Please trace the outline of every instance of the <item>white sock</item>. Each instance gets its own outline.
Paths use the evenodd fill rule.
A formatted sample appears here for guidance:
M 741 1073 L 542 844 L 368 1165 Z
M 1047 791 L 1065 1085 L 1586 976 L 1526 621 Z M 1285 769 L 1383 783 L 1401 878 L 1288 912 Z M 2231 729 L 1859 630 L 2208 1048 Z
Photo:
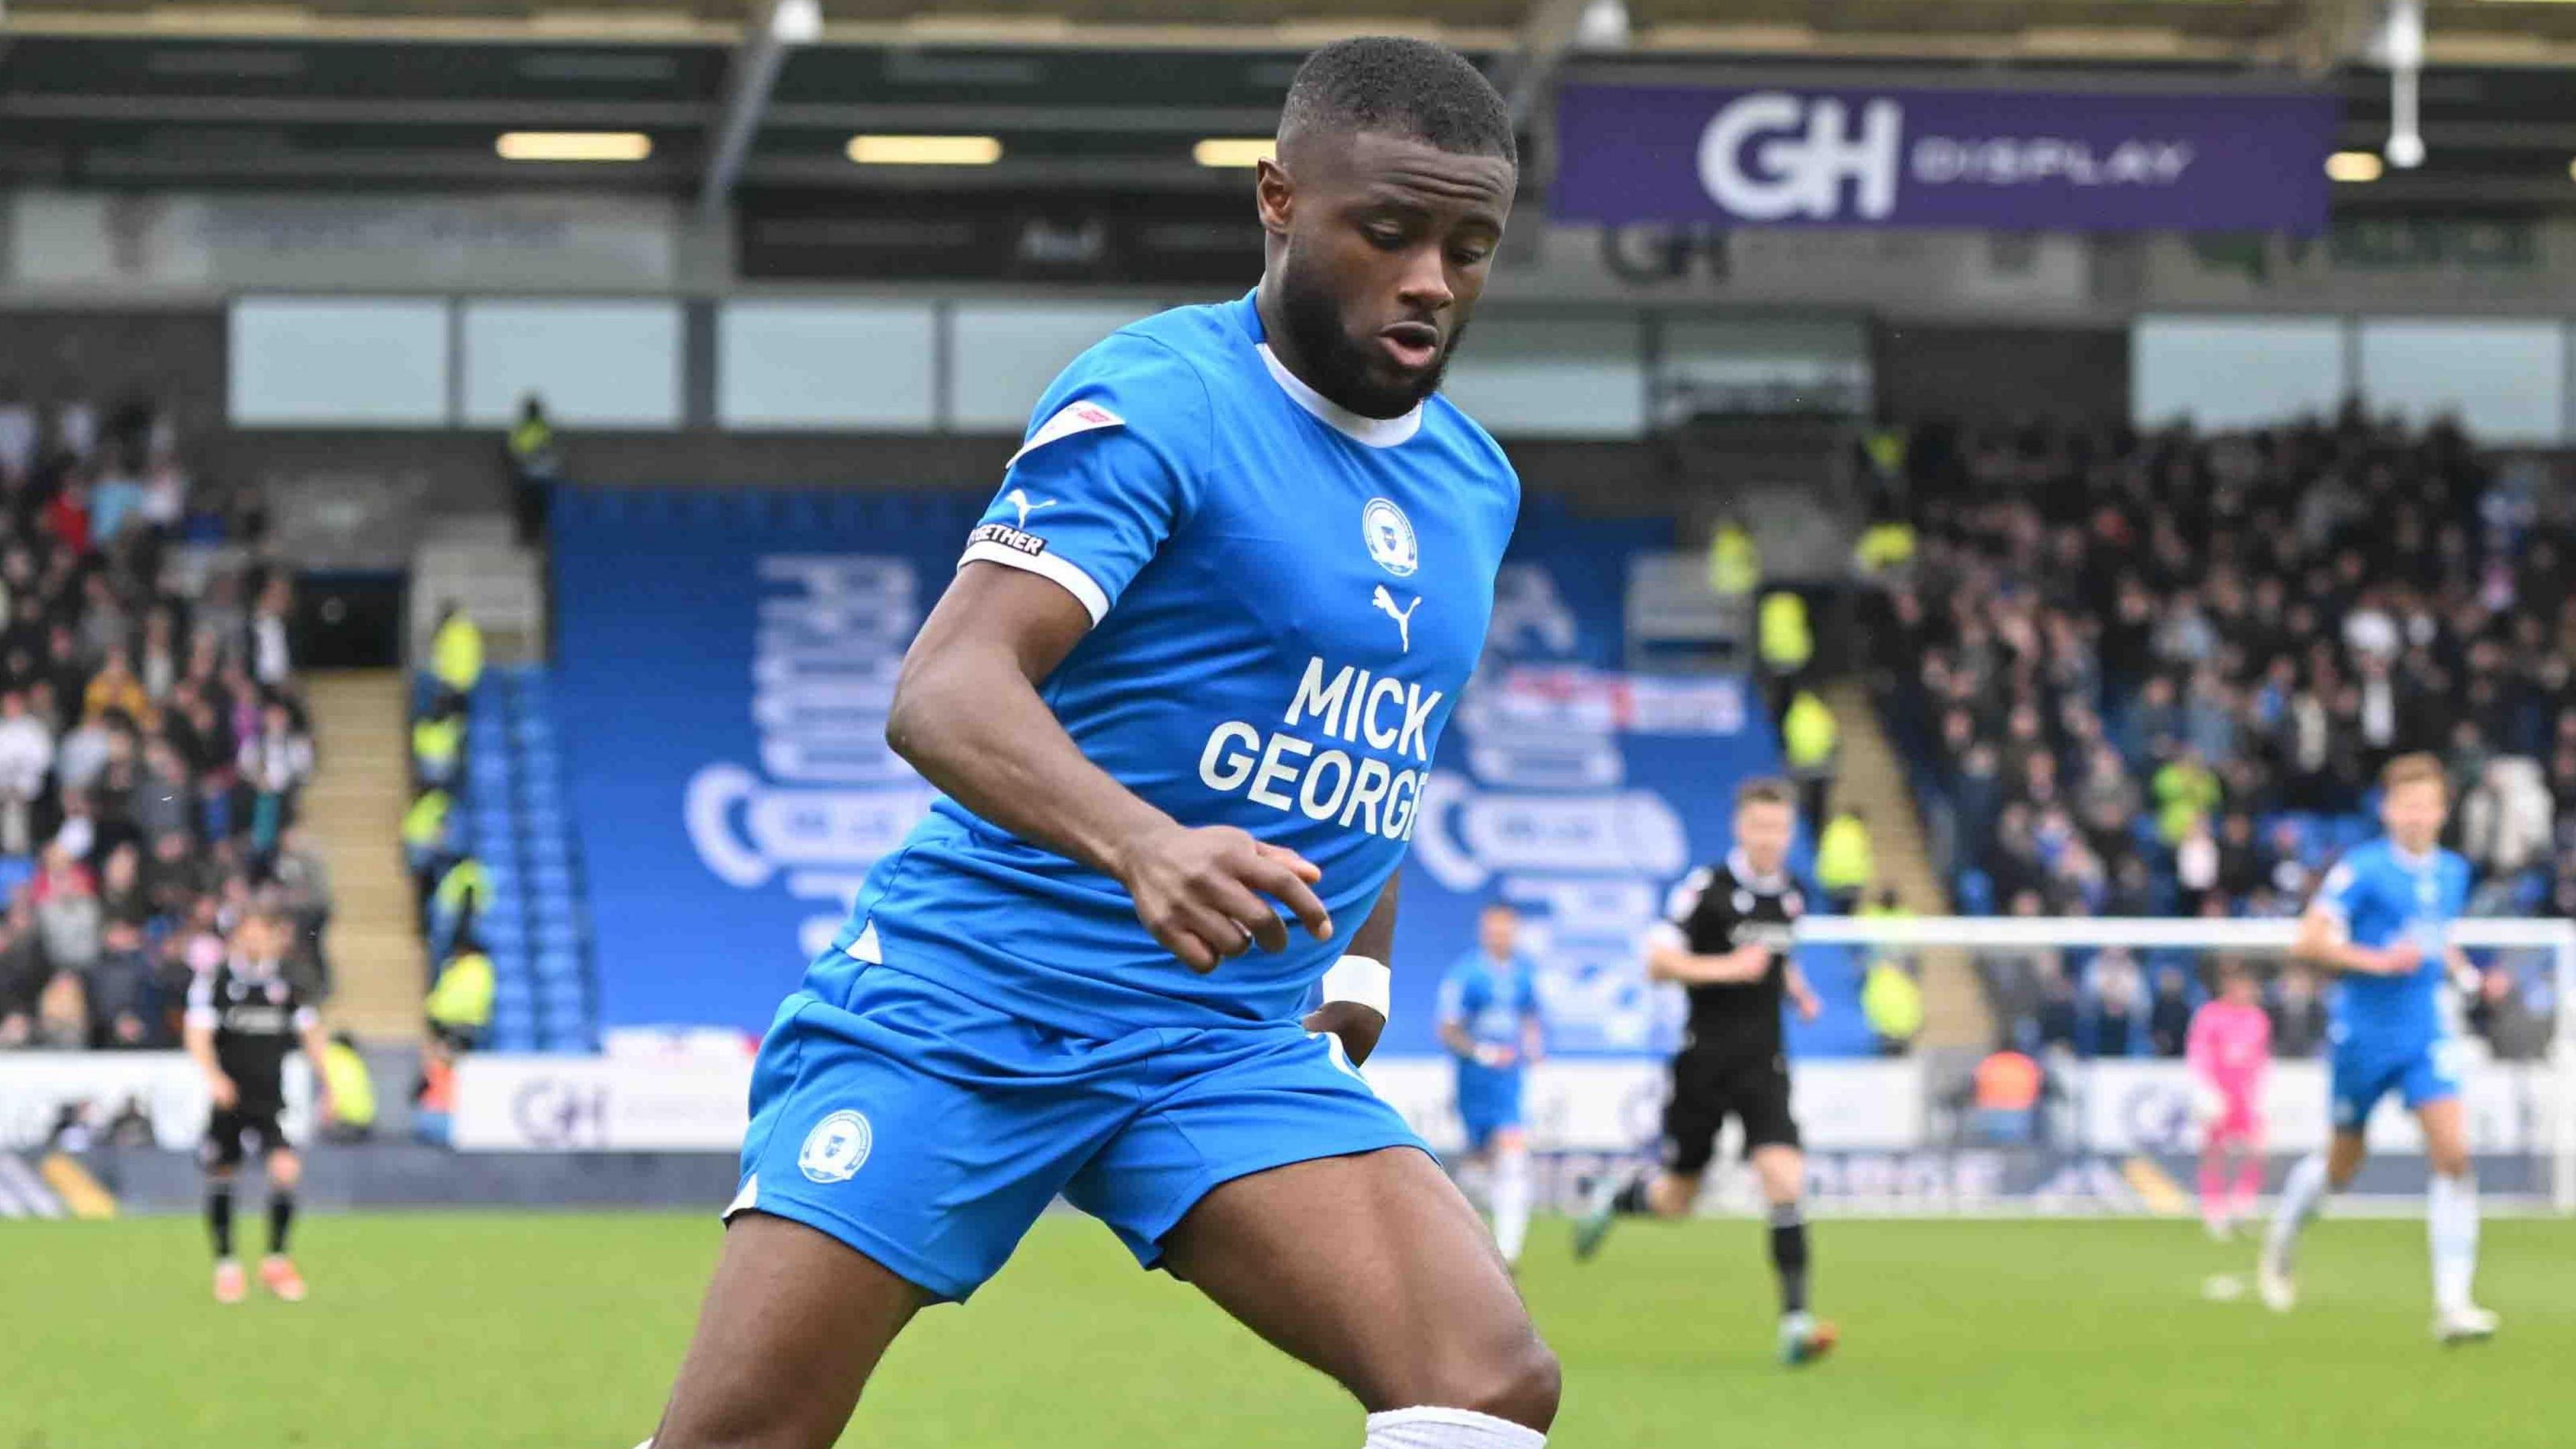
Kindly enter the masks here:
M 1364 1449 L 1545 1449 L 1546 1434 L 1505 1420 L 1468 1410 L 1416 1407 L 1368 1415 Z
M 1480 1213 L 1491 1215 L 1494 1208 L 1494 1197 L 1496 1189 L 1495 1170 L 1488 1159 L 1470 1159 L 1459 1167 L 1455 1179 L 1460 1191 Z
M 2313 1153 L 2297 1162 L 2287 1175 L 2267 1241 L 2267 1250 L 2285 1265 L 2292 1259 L 2302 1227 L 2314 1214 L 2328 1190 L 2327 1164 L 2323 1153 Z
M 2445 1314 L 2467 1308 L 2472 1302 L 2471 1288 L 2475 1273 L 2479 1226 L 2475 1179 L 2465 1174 L 2455 1177 L 2436 1174 L 2431 1177 L 2428 1187 L 2428 1232 L 2436 1308 Z
M 1530 1156 L 1524 1148 L 1497 1152 L 1493 1169 L 1491 1196 L 1495 1237 L 1502 1256 L 1510 1264 L 1517 1264 L 1526 1239 L 1531 1212 L 1532 1186 Z

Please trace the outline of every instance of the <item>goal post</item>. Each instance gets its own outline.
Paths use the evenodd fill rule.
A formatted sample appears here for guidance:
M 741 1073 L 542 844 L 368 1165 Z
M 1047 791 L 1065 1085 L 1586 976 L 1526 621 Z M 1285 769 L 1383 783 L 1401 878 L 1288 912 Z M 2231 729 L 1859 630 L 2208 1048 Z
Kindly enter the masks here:
M 2290 919 L 2237 920 L 2083 917 L 1810 916 L 1798 923 L 1797 938 L 1801 945 L 1841 945 L 1862 951 L 1937 949 L 1985 952 L 2124 947 L 2134 951 L 2194 951 L 2256 958 L 2285 956 L 2294 942 L 2298 922 Z M 2448 939 L 2468 951 L 2532 952 L 2547 956 L 2555 989 L 2555 1023 L 2542 1076 L 2544 1100 L 2533 1103 L 2534 1131 L 2524 1150 L 2545 1156 L 2546 1201 L 2559 1213 L 2576 1213 L 2576 923 L 2568 920 L 2464 918 L 2451 925 Z

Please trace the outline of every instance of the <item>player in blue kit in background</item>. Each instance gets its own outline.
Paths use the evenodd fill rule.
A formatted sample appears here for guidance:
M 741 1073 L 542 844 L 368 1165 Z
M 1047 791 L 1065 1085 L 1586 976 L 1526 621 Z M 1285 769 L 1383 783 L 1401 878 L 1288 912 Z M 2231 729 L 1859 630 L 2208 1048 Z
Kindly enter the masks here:
M 1280 1348 L 1337 1379 L 1366 1410 L 1365 1449 L 1539 1449 L 1558 1406 L 1558 1374 L 1475 1210 L 1357 1071 L 1385 1024 L 1396 879 L 1441 730 L 1479 658 L 1520 485 L 1494 441 L 1436 392 L 1498 247 L 1519 178 L 1508 108 L 1466 60 L 1422 41 L 1373 37 L 1325 46 L 1298 70 L 1254 192 L 1267 258 L 1258 290 L 1234 303 L 1172 310 L 1121 329 L 1072 363 L 1038 402 L 1023 444 L 907 658 L 890 708 L 887 741 L 941 792 L 924 822 L 868 876 L 848 924 L 777 1013 L 755 1069 L 742 1176 L 719 1264 L 653 1449 L 821 1449 L 837 1441 L 882 1353 L 921 1307 L 969 1297 L 1059 1194 Z
M 1485 1166 L 1495 1239 L 1506 1263 L 1517 1267 L 1526 1239 L 1531 1210 L 1532 1184 L 1524 1114 L 1524 1077 L 1544 1052 L 1544 1016 L 1533 963 L 1516 949 L 1519 915 L 1508 903 L 1488 904 L 1479 915 L 1478 944 L 1449 968 L 1440 985 L 1437 1029 L 1441 1042 L 1455 1057 L 1456 1105 L 1465 1129 L 1468 1157 Z
M 2460 1044 L 2443 994 L 2450 981 L 2473 979 L 2473 969 L 2447 935 L 2469 898 L 2470 868 L 2462 857 L 2438 846 L 2449 803 L 2440 761 L 2424 753 L 2389 760 L 2382 773 L 2384 837 L 2355 848 L 2327 874 L 2302 921 L 2295 954 L 2343 974 L 2330 1026 L 2333 1133 L 2328 1150 L 2297 1163 L 2288 1177 L 2260 1262 L 2257 1283 L 2266 1305 L 2283 1312 L 2295 1306 L 2294 1257 L 2300 1233 L 2327 1193 L 2348 1187 L 2365 1158 L 2368 1116 L 2381 1097 L 2394 1090 L 2420 1121 L 2429 1162 L 2428 1225 L 2437 1339 L 2447 1343 L 2490 1338 L 2498 1319 L 2472 1301 L 2479 1217 L 2460 1094 Z

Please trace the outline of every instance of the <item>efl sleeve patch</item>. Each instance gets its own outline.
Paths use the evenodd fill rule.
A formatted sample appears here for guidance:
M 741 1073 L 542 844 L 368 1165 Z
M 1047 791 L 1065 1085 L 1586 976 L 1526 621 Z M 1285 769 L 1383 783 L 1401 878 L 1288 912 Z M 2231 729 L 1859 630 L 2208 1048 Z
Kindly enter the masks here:
M 1676 927 L 1686 927 L 1705 890 L 1713 878 L 1713 872 L 1708 867 L 1701 867 L 1692 871 L 1669 891 L 1665 904 L 1665 919 Z
M 1079 433 L 1103 428 L 1125 426 L 1122 416 L 1095 402 L 1077 401 L 1064 406 L 1033 431 L 1005 466 L 1016 463 L 1030 453 L 1048 444 Z

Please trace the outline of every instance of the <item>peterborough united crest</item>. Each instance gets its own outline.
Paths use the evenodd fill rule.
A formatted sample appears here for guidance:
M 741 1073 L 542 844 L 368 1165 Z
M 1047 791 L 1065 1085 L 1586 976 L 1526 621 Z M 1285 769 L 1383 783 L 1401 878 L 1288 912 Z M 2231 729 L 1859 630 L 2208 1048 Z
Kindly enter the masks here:
M 1369 499 L 1363 510 L 1364 541 L 1373 560 L 1396 577 L 1408 577 L 1416 572 L 1419 563 L 1416 536 L 1408 518 L 1396 504 L 1383 497 Z
M 824 1118 L 809 1132 L 799 1152 L 798 1165 L 805 1176 L 817 1183 L 829 1184 L 848 1180 L 864 1165 L 872 1148 L 872 1129 L 866 1118 L 856 1111 L 842 1109 Z

